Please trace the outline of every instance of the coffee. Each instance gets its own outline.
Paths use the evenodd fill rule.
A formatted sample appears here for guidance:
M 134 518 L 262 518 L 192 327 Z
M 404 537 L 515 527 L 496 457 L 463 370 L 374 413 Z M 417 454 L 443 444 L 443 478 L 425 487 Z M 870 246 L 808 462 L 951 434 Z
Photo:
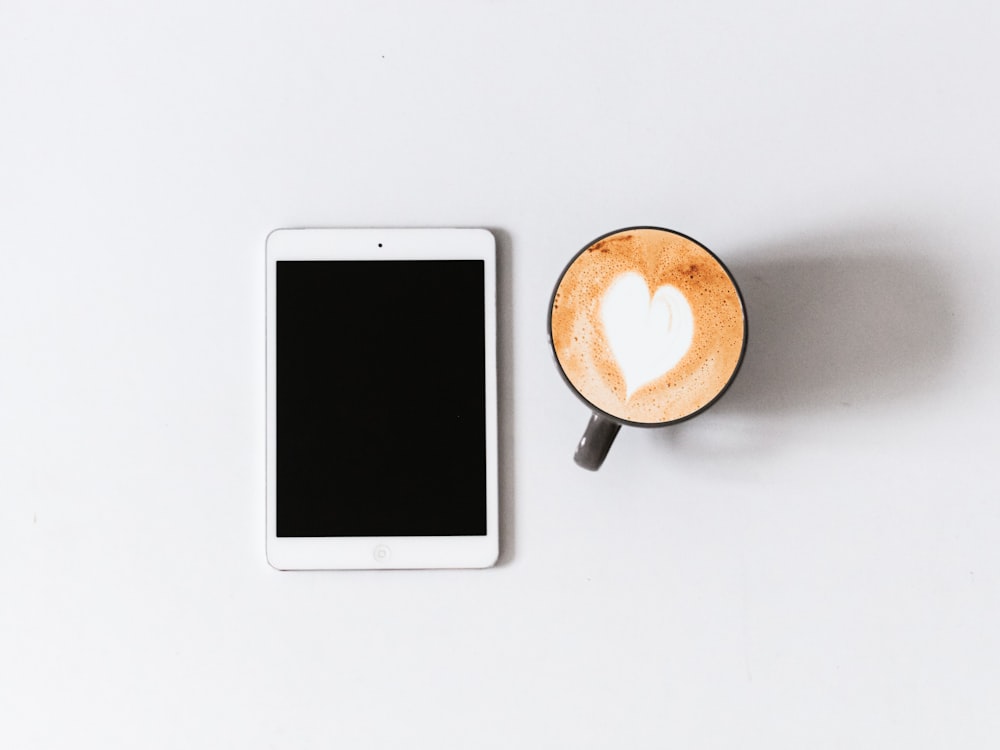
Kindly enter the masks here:
M 657 228 L 632 228 L 604 236 L 582 250 L 565 271 L 554 294 L 550 312 L 550 333 L 556 358 L 567 380 L 592 406 L 622 421 L 643 424 L 660 424 L 685 419 L 711 404 L 726 388 L 738 369 L 745 343 L 745 317 L 741 297 L 728 271 L 710 251 L 683 235 Z

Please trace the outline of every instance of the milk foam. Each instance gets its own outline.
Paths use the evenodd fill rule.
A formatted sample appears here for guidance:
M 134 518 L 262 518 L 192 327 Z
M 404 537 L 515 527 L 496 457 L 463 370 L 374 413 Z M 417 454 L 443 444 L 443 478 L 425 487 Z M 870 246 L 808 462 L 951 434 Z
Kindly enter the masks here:
M 724 267 L 710 252 L 690 239 L 669 231 L 643 227 L 627 229 L 601 238 L 580 252 L 564 273 L 553 296 L 550 318 L 552 343 L 560 368 L 573 387 L 593 406 L 620 419 L 641 424 L 662 424 L 686 418 L 712 402 L 731 380 L 739 366 L 745 342 L 745 317 L 739 293 Z
M 605 292 L 601 303 L 600 314 L 608 344 L 625 381 L 627 401 L 641 387 L 667 373 L 681 361 L 690 349 L 694 333 L 694 316 L 686 297 L 680 290 L 670 284 L 660 286 L 652 296 L 644 278 L 636 272 L 626 272 L 617 277 Z

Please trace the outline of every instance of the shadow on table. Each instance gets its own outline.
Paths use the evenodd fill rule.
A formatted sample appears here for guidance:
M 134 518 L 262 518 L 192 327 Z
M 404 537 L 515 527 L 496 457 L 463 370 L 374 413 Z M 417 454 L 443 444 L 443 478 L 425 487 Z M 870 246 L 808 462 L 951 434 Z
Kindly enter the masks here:
M 929 258 L 927 239 L 891 231 L 819 235 L 751 249 L 727 263 L 743 292 L 750 332 L 745 360 L 736 380 L 719 402 L 703 416 L 661 431 L 673 445 L 686 433 L 697 431 L 699 422 L 710 416 L 739 416 L 748 420 L 747 430 L 755 423 L 824 411 L 915 399 L 935 390 L 952 357 L 957 326 L 954 297 L 947 272 Z
M 514 446 L 513 442 L 514 428 L 513 333 L 513 308 L 512 242 L 509 234 L 505 230 L 493 228 L 491 232 L 496 239 L 497 255 L 497 325 L 498 387 L 498 473 L 499 495 L 499 533 L 500 553 L 497 565 L 505 565 L 513 560 L 515 546 L 514 523 Z

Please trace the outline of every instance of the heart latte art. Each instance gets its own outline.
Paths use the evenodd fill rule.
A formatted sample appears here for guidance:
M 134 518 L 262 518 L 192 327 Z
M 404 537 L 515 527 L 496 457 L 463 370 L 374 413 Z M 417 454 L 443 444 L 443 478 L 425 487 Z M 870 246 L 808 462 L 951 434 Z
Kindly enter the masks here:
M 686 418 L 710 404 L 728 386 L 739 365 L 744 347 L 745 323 L 742 301 L 730 275 L 715 256 L 693 240 L 666 230 L 639 227 L 605 236 L 582 251 L 565 271 L 554 294 L 550 314 L 550 332 L 557 361 L 567 379 L 587 402 L 608 414 L 630 422 L 654 425 Z
M 694 323 L 691 308 L 683 294 L 671 285 L 663 285 L 650 297 L 645 280 L 637 273 L 627 272 L 616 279 L 606 291 L 601 304 L 601 319 L 608 344 L 625 380 L 627 400 L 639 388 L 670 371 L 687 353 L 693 339 Z

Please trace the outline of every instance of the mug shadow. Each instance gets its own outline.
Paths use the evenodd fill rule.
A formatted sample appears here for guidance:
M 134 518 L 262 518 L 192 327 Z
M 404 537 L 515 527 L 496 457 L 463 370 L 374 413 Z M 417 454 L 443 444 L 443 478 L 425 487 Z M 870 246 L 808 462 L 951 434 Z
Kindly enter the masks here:
M 914 399 L 933 391 L 939 384 L 952 357 L 957 326 L 954 301 L 947 274 L 933 263 L 921 245 L 929 240 L 892 231 L 874 231 L 821 235 L 750 249 L 727 264 L 742 290 L 748 319 L 748 344 L 742 368 L 727 393 L 703 416 L 661 431 L 675 447 L 678 440 L 699 430 L 699 423 L 711 414 L 716 419 L 738 417 L 748 420 L 745 429 L 752 432 L 755 425 L 812 413 Z

